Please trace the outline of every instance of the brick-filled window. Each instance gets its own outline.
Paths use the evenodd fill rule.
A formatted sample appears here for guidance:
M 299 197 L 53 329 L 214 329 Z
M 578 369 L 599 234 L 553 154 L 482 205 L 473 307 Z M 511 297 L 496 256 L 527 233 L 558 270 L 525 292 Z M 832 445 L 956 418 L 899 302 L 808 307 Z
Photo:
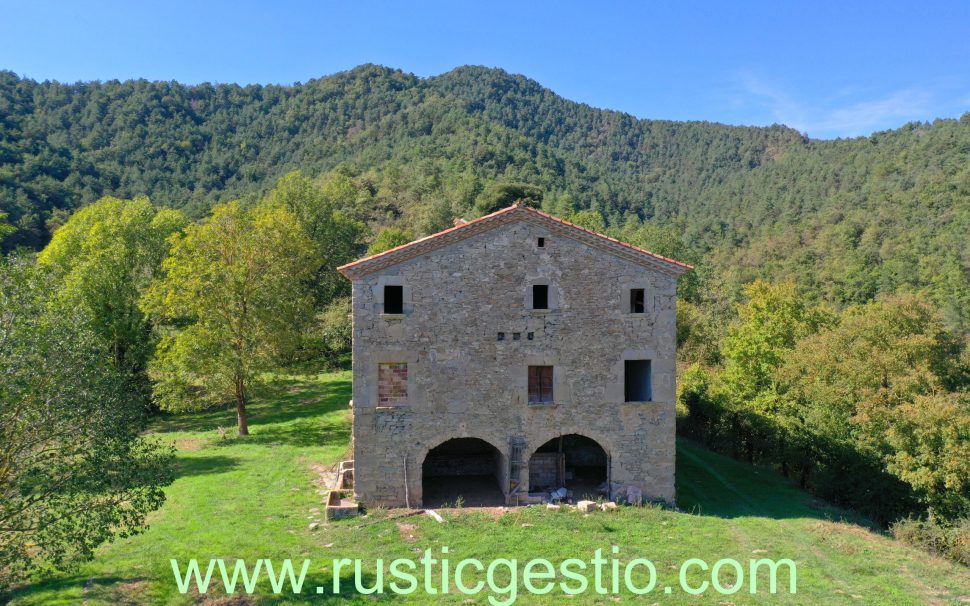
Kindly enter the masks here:
M 553 366 L 528 366 L 528 391 L 529 403 L 553 403 Z
M 645 289 L 639 288 L 630 289 L 630 313 L 641 314 L 645 312 Z
M 383 286 L 384 302 L 383 314 L 403 314 L 403 287 L 399 285 L 387 285 Z
M 408 363 L 379 363 L 378 368 L 378 388 L 379 406 L 385 407 L 406 405 L 408 401 Z

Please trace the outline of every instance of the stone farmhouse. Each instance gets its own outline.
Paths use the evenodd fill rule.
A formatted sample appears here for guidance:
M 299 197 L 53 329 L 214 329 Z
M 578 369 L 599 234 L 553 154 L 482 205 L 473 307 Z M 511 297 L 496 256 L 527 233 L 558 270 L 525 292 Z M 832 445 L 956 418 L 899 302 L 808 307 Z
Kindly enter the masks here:
M 564 487 L 574 499 L 603 495 L 615 500 L 675 501 L 675 293 L 677 278 L 692 267 L 590 231 L 524 206 L 514 206 L 338 268 L 353 284 L 353 476 L 355 497 L 366 505 L 433 507 L 458 501 L 471 506 L 533 503 Z

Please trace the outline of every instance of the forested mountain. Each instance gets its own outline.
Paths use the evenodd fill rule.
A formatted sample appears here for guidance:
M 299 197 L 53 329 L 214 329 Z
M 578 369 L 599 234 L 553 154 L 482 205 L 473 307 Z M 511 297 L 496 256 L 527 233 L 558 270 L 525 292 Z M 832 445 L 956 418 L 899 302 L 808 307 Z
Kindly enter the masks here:
M 43 352 L 88 342 L 102 357 L 54 356 L 68 375 L 105 376 L 126 392 L 115 404 L 147 402 L 171 413 L 234 401 L 239 435 L 247 435 L 247 403 L 273 369 L 306 363 L 340 365 L 350 360 L 349 284 L 334 268 L 368 251 L 376 252 L 520 200 L 579 224 L 697 266 L 679 281 L 677 431 L 724 453 L 773 468 L 821 497 L 857 510 L 906 539 L 960 562 L 970 563 L 970 237 L 970 114 L 847 140 L 816 141 L 784 126 L 735 127 L 703 122 L 651 121 L 571 102 L 527 79 L 493 69 L 466 66 L 430 79 L 371 65 L 294 86 L 184 85 L 172 82 L 39 83 L 0 71 L 0 254 L 25 246 L 40 255 L 0 255 L 0 308 L 7 299 L 7 332 L 25 339 L 0 339 L 0 360 L 52 359 Z M 19 364 L 20 373 L 0 373 L 0 407 L 34 410 L 41 421 L 61 389 L 43 364 Z M 22 465 L 6 477 L 7 493 L 29 497 L 39 478 L 61 476 Z M 7 549 L 28 569 L 36 554 L 36 539 L 24 537 Z M 73 382 L 64 390 L 113 411 L 111 401 Z M 57 440 L 56 429 L 39 422 L 29 437 Z M 63 536 L 92 547 L 111 536 Z M 161 503 L 146 497 L 137 508 L 141 516 Z M 133 422 L 128 433 L 134 441 L 143 426 Z
M 787 127 L 734 127 L 711 123 L 645 120 L 568 101 L 526 78 L 493 69 L 465 67 L 424 80 L 400 71 L 370 65 L 294 86 L 182 85 L 174 82 L 118 81 L 70 84 L 31 81 L 0 72 L 0 210 L 17 230 L 2 241 L 3 248 L 42 246 L 70 210 L 109 194 L 126 199 L 145 194 L 158 204 L 181 208 L 200 218 L 214 202 L 262 195 L 290 170 L 318 176 L 336 171 L 349 182 L 344 202 L 357 217 L 375 225 L 399 224 L 417 235 L 448 225 L 453 216 L 474 214 L 476 202 L 502 182 L 531 184 L 542 189 L 544 209 L 561 215 L 592 208 L 618 236 L 645 223 L 673 231 L 718 301 L 733 301 L 742 284 L 758 277 L 795 280 L 810 297 L 838 305 L 865 302 L 882 292 L 917 291 L 931 298 L 952 326 L 966 329 L 970 304 L 970 114 L 848 140 L 814 141 Z

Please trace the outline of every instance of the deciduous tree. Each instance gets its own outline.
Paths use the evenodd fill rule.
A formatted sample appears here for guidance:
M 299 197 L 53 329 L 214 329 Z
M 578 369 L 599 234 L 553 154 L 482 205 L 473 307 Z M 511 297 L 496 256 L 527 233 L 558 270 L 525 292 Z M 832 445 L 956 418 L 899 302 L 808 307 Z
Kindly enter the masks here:
M 794 348 L 798 340 L 817 331 L 820 327 L 832 321 L 832 315 L 809 304 L 797 293 L 794 283 L 772 284 L 758 280 L 744 287 L 746 302 L 737 307 L 738 319 L 728 330 L 721 350 L 725 358 L 725 380 L 738 399 L 744 400 L 754 398 L 758 393 L 773 386 L 774 371 L 783 363 L 787 352 Z
M 114 537 L 124 537 L 145 529 L 146 514 L 159 508 L 165 499 L 162 487 L 170 481 L 171 451 L 139 435 L 145 427 L 145 409 L 104 353 L 104 343 L 90 329 L 83 307 L 52 310 L 48 303 L 54 291 L 51 277 L 22 259 L 0 262 L 0 445 L 0 585 L 36 568 L 61 568 L 92 557 L 95 548 Z
M 380 231 L 367 250 L 367 255 L 372 255 L 387 251 L 398 246 L 411 242 L 414 238 L 413 234 L 408 231 L 396 228 L 388 228 Z
M 81 209 L 56 231 L 52 240 L 38 256 L 38 264 L 49 269 L 59 282 L 54 304 L 64 310 L 78 306 L 84 309 L 91 322 L 91 328 L 107 343 L 116 367 L 124 373 L 142 374 L 154 347 L 150 324 L 139 307 L 139 299 L 152 280 L 168 250 L 167 238 L 185 226 L 186 220 L 179 211 L 154 208 L 147 198 L 124 200 L 108 197 Z
M 150 287 L 143 300 L 143 308 L 155 318 L 162 336 L 148 371 L 155 382 L 154 395 L 162 409 L 177 410 L 234 400 L 240 435 L 249 435 L 246 408 L 252 388 L 260 382 L 264 373 L 274 369 L 282 356 L 297 346 L 303 329 L 312 318 L 312 296 L 306 285 L 319 266 L 318 247 L 308 238 L 295 214 L 281 205 L 260 205 L 247 210 L 234 202 L 215 207 L 211 217 L 173 237 L 171 253 L 162 264 L 163 276 Z
M 321 184 L 297 172 L 293 172 L 280 179 L 275 188 L 266 199 L 267 204 L 281 206 L 294 214 L 315 246 L 320 262 L 319 266 L 310 279 L 317 309 L 322 309 L 335 298 L 349 295 L 349 282 L 336 272 L 336 267 L 351 261 L 362 252 L 362 240 L 367 231 L 366 226 L 352 218 L 347 211 L 353 202 L 356 191 L 352 181 L 341 173 L 332 176 Z

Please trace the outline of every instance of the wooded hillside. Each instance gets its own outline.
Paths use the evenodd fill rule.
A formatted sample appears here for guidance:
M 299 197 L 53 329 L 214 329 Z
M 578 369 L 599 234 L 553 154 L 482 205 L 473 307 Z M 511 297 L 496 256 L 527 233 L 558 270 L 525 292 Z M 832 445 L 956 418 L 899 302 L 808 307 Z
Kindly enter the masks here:
M 723 301 L 736 300 L 742 284 L 757 278 L 794 280 L 806 296 L 838 305 L 867 302 L 880 293 L 915 291 L 932 299 L 950 325 L 965 331 L 970 307 L 970 114 L 850 140 L 814 141 L 787 127 L 735 127 L 710 123 L 645 120 L 568 101 L 528 79 L 494 69 L 466 66 L 429 79 L 369 64 L 350 71 L 292 86 L 184 85 L 172 82 L 39 83 L 0 72 L 0 210 L 16 231 L 2 239 L 3 248 L 42 247 L 70 210 L 108 195 L 129 199 L 141 195 L 201 218 L 215 202 L 261 196 L 290 170 L 316 175 L 336 171 L 348 181 L 343 201 L 356 217 L 378 227 L 394 223 L 419 235 L 448 225 L 452 217 L 477 214 L 484 198 L 501 198 L 497 183 L 537 185 L 545 209 L 560 215 L 591 208 L 615 231 L 647 225 L 680 235 L 679 253 L 698 265 L 709 295 Z

